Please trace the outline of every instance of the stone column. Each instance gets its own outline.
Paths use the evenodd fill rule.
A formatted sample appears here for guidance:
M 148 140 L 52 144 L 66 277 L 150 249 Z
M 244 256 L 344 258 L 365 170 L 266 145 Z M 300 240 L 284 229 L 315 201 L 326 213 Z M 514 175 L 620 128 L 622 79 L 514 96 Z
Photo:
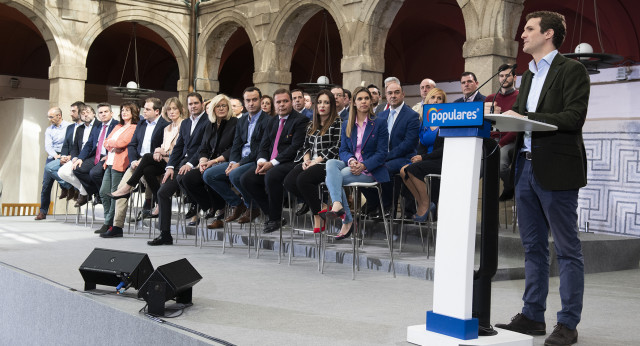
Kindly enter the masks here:
M 517 55 L 518 43 L 514 41 L 494 37 L 466 41 L 463 46 L 463 56 L 465 59 L 465 71 L 470 71 L 475 73 L 480 83 L 484 83 L 487 79 L 497 72 L 499 66 L 506 63 L 513 64 Z M 496 76 L 492 82 L 488 83 L 480 90 L 485 96 L 496 92 L 499 87 L 499 80 Z
M 65 120 L 70 121 L 69 110 L 70 105 L 76 101 L 84 101 L 85 91 L 85 83 L 87 75 L 87 70 L 85 66 L 81 65 L 53 65 L 49 67 L 50 90 L 49 103 L 50 107 L 59 106 L 63 111 L 63 116 Z
M 465 60 L 465 70 L 474 72 L 481 84 L 495 73 L 500 65 L 506 63 L 514 64 L 518 51 L 518 42 L 514 40 L 516 34 L 520 16 L 522 12 L 524 0 L 457 0 L 465 20 L 465 26 L 467 39 L 463 46 L 463 56 Z M 499 82 L 497 77 L 480 90 L 482 94 L 487 95 L 495 92 L 499 87 Z
M 253 81 L 255 86 L 260 89 L 263 95 L 267 95 L 272 96 L 277 89 L 282 88 L 289 89 L 291 82 L 291 72 L 287 71 L 258 71 L 253 74 Z
M 219 85 L 219 81 L 214 79 L 197 78 L 195 82 L 195 87 L 196 91 L 202 95 L 204 99 L 210 99 L 214 97 L 218 94 L 220 88 Z
M 368 56 L 362 55 L 357 56 L 344 57 L 341 62 L 341 71 L 343 74 L 343 86 L 352 91 L 357 87 L 363 85 L 365 87 L 370 84 L 374 84 L 381 88 L 383 79 L 382 78 L 384 70 L 384 58 L 380 55 L 372 55 Z

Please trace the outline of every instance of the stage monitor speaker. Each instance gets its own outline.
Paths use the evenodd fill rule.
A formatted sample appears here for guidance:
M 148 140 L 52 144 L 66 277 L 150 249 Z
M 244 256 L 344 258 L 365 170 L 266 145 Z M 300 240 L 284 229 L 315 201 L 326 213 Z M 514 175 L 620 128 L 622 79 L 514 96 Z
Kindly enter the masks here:
M 139 290 L 138 297 L 142 298 L 148 303 L 148 312 L 153 315 L 160 316 L 164 316 L 165 302 L 174 298 L 177 303 L 188 304 L 192 302 L 192 287 L 203 278 L 190 263 L 187 259 L 182 259 L 158 267 L 151 275 Z
M 127 288 L 131 286 L 136 289 L 140 288 L 153 272 L 153 267 L 147 254 L 109 249 L 95 248 L 93 251 L 81 265 L 79 270 L 85 282 L 85 290 L 95 289 L 97 284 L 108 286 L 120 287 L 125 286 Z

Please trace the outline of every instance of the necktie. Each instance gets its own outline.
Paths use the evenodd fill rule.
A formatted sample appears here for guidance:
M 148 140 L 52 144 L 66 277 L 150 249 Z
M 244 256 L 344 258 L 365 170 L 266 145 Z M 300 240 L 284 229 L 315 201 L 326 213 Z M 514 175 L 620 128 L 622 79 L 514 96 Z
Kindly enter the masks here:
M 106 130 L 107 125 L 103 124 L 103 126 L 100 135 L 97 145 L 96 153 L 94 161 L 95 166 L 99 162 L 103 145 L 103 142 L 107 131 Z
M 278 147 L 279 141 L 282 131 L 286 119 L 282 118 L 281 120 L 280 118 L 280 122 L 276 137 L 274 142 L 274 146 L 272 152 L 270 160 L 272 160 L 276 158 L 278 154 Z
M 391 109 L 389 113 L 388 122 L 388 133 L 389 137 L 391 137 L 391 133 L 393 126 L 394 123 L 396 110 L 392 109 Z

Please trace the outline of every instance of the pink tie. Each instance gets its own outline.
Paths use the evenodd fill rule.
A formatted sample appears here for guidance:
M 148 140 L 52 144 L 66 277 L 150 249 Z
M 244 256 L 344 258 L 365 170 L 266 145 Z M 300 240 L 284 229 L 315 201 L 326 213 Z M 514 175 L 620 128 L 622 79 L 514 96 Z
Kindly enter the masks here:
M 108 126 L 103 124 L 103 125 L 99 139 L 97 145 L 96 153 L 94 161 L 94 164 L 97 165 L 100 160 L 101 153 L 106 132 L 106 127 Z
M 278 154 L 278 148 L 279 140 L 282 132 L 283 126 L 286 120 L 287 119 L 281 118 L 279 126 L 275 140 L 274 145 L 272 152 L 272 154 L 270 160 L 272 160 L 276 158 Z

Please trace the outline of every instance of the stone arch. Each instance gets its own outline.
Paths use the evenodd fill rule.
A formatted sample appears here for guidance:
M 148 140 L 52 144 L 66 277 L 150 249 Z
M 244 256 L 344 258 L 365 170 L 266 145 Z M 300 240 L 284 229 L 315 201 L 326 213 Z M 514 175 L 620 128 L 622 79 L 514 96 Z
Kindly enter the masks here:
M 177 61 L 179 70 L 180 78 L 186 79 L 188 74 L 188 57 L 187 53 L 188 41 L 188 32 L 186 32 L 187 26 L 181 26 L 177 24 L 161 12 L 141 8 L 139 9 L 115 10 L 102 14 L 98 15 L 96 20 L 89 23 L 85 35 L 79 40 L 77 48 L 77 54 L 85 61 L 90 48 L 97 36 L 110 26 L 117 23 L 130 21 L 139 23 L 152 30 L 162 37 L 169 46 Z M 163 21 L 158 19 L 163 17 Z M 159 26 L 157 23 L 163 23 Z
M 40 32 L 45 40 L 49 53 L 51 61 L 51 65 L 65 63 L 64 58 L 66 55 L 60 52 L 66 49 L 71 48 L 69 44 L 65 45 L 66 41 L 63 34 L 64 30 L 58 16 L 50 11 L 49 7 L 39 6 L 23 0 L 13 0 L 15 1 L 3 2 L 3 4 L 16 9 L 30 19 Z
M 360 38 L 360 41 L 371 43 L 363 49 L 368 49 L 373 54 L 379 54 L 383 56 L 386 46 L 386 39 L 390 28 L 398 12 L 405 1 L 389 0 L 372 1 L 366 4 L 361 13 L 361 22 L 367 26 L 366 30 L 358 30 L 364 37 Z M 384 69 L 384 58 L 381 59 L 382 69 Z
M 233 10 L 229 11 L 221 11 L 210 19 L 202 30 L 197 43 L 198 48 L 196 66 L 196 74 L 198 78 L 210 83 L 217 84 L 222 54 L 227 43 L 230 37 L 240 28 L 244 30 L 248 36 L 251 44 L 254 48 L 253 53 L 255 62 L 255 44 L 257 40 L 257 36 L 253 26 L 249 24 L 248 20 L 239 12 Z M 211 85 L 206 89 L 218 91 L 219 86 L 217 85 Z
M 273 21 L 271 28 L 267 36 L 267 41 L 275 44 L 269 60 L 259 63 L 256 56 L 256 66 L 260 66 L 261 71 L 275 70 L 278 71 L 289 71 L 290 69 L 294 46 L 298 37 L 299 32 L 307 21 L 318 12 L 325 9 L 334 20 L 340 34 L 343 54 L 349 50 L 347 35 L 344 29 L 346 21 L 342 14 L 343 10 L 335 1 L 321 0 L 322 1 L 302 0 L 288 2 L 281 10 Z

